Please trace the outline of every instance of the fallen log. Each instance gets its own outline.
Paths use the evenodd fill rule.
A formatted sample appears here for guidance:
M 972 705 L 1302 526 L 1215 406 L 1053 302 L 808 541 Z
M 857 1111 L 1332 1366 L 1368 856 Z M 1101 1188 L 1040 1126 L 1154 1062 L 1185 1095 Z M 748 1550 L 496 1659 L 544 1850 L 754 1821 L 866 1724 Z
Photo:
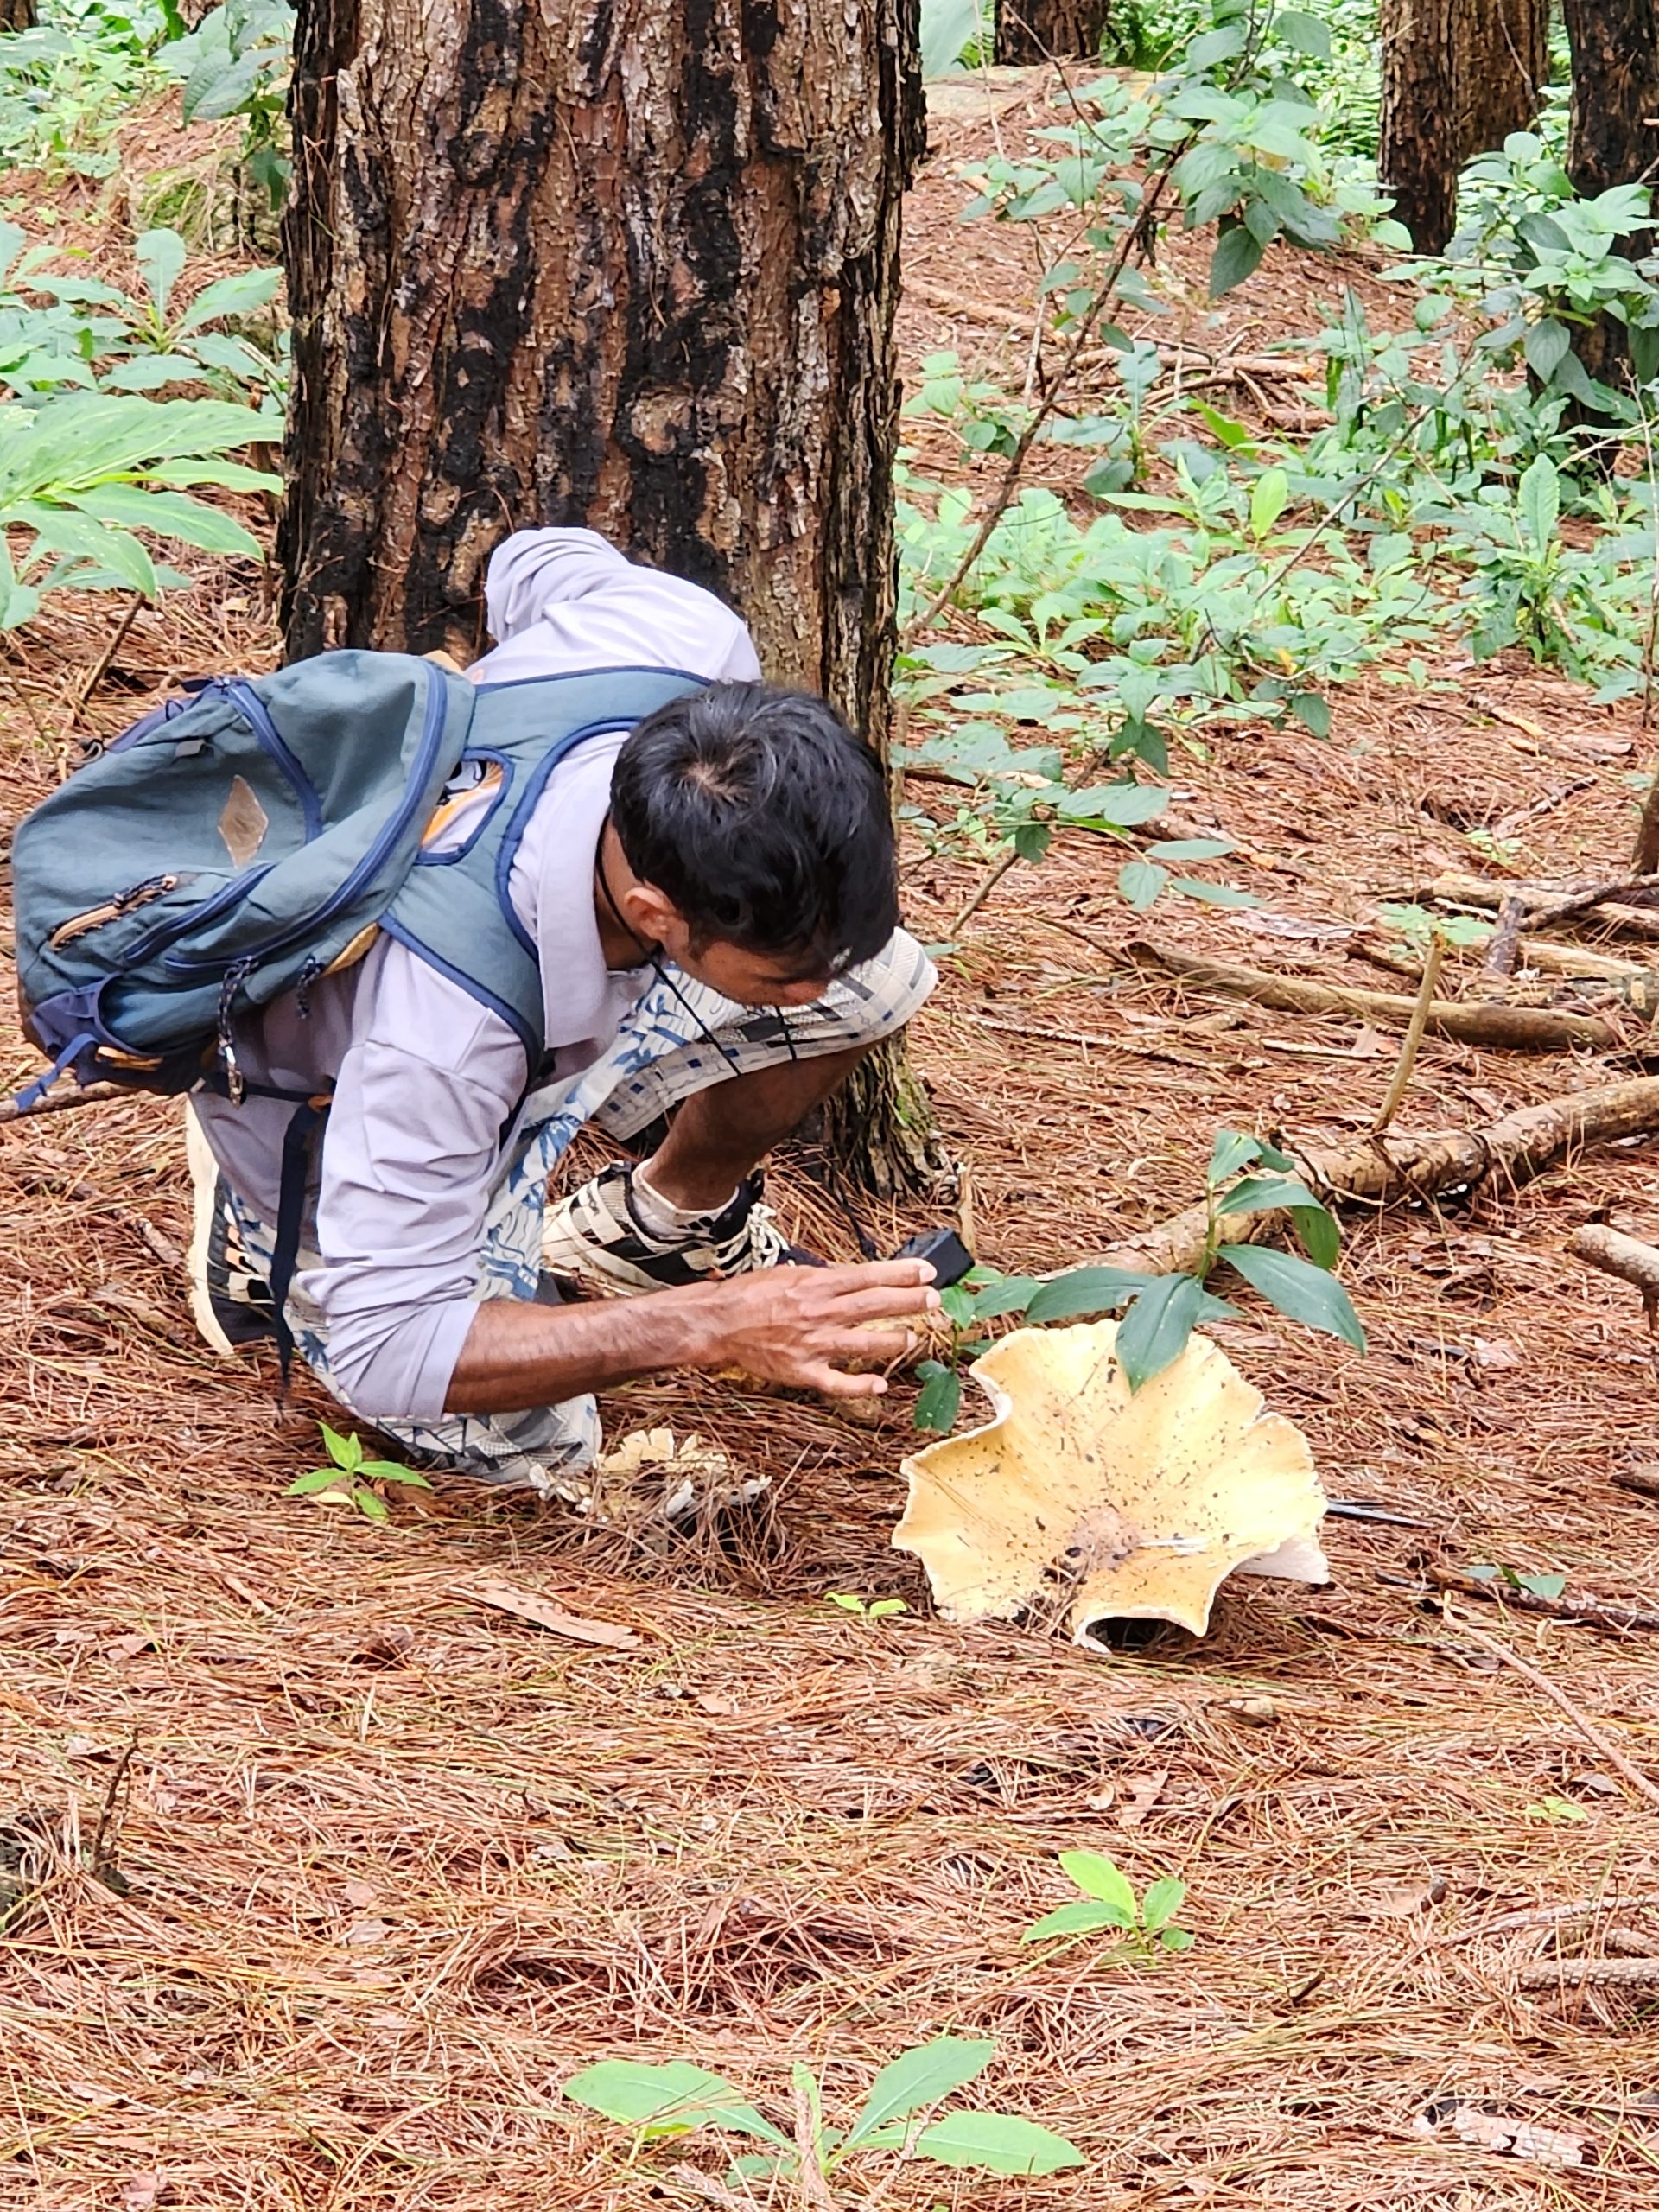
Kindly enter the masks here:
M 1307 1148 L 1294 1154 L 1305 1180 L 1329 1204 L 1379 1205 L 1484 1185 L 1511 1189 L 1583 1147 L 1659 1130 L 1659 1077 L 1642 1077 L 1596 1087 L 1507 1114 L 1484 1128 L 1448 1130 L 1424 1135 L 1369 1139 L 1348 1148 Z M 1090 1263 L 1163 1274 L 1195 1267 L 1206 1249 L 1210 1230 L 1209 1209 L 1199 1204 L 1095 1255 Z M 1229 1218 L 1228 1231 L 1231 1242 L 1266 1242 L 1285 1232 L 1289 1214 L 1280 1211 Z
M 1436 877 L 1421 895 L 1437 903 L 1471 906 L 1498 910 L 1511 900 L 1520 905 L 1529 927 L 1589 912 L 1611 902 L 1629 903 L 1631 894 L 1659 893 L 1659 874 L 1628 874 L 1612 879 L 1582 879 L 1575 882 L 1504 881 L 1449 872 Z
M 1291 978 L 1232 963 L 1211 961 L 1172 946 L 1137 938 L 1126 950 L 1132 963 L 1178 976 L 1200 988 L 1227 992 L 1277 1009 L 1303 1013 L 1348 1014 L 1369 1021 L 1409 1025 L 1417 1002 L 1403 995 Z M 1552 1008 L 1434 1001 L 1427 1007 L 1424 1025 L 1429 1033 L 1495 1050 L 1610 1052 L 1630 1049 L 1630 1041 L 1617 1025 L 1600 1016 Z
M 1592 1224 L 1579 1229 L 1570 1240 L 1569 1249 L 1587 1264 L 1630 1283 L 1639 1290 L 1650 1331 L 1659 1318 L 1659 1248 L 1602 1224 Z

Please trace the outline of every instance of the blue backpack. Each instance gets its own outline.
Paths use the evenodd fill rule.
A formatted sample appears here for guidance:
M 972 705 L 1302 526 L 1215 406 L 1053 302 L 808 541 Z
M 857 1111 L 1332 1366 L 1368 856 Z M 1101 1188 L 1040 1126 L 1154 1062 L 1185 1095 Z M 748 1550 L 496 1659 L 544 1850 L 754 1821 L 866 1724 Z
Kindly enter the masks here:
M 542 989 L 536 949 L 507 897 L 512 863 L 532 810 L 556 763 L 585 738 L 627 729 L 658 706 L 704 686 L 680 672 L 624 668 L 479 687 L 425 658 L 349 650 L 323 654 L 263 678 L 210 680 L 148 714 L 17 824 L 12 854 L 18 987 L 26 1030 L 54 1065 L 16 1101 L 27 1112 L 62 1074 L 173 1093 L 207 1084 L 239 1100 L 246 1087 L 235 1050 L 238 1019 L 352 963 L 381 931 L 409 947 L 506 1020 L 524 1041 L 532 1080 L 543 1055 Z M 297 1249 L 307 1141 L 326 1101 L 297 1101 L 285 1155 L 278 1259 Z M 453 807 L 464 800 L 480 810 L 459 851 L 429 849 Z M 279 1316 L 287 1280 L 272 1283 Z

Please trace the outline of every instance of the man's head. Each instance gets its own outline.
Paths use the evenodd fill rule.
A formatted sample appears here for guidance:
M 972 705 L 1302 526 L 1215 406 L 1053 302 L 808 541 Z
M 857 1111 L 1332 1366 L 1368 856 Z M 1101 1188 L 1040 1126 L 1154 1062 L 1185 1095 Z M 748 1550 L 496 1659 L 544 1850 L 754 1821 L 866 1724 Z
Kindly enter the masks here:
M 887 793 L 880 763 L 823 699 L 759 683 L 719 683 L 658 709 L 631 732 L 615 762 L 610 819 L 633 880 L 620 895 L 626 925 L 699 979 L 741 1002 L 798 1004 L 817 996 L 831 978 L 881 950 L 898 924 L 894 843 Z

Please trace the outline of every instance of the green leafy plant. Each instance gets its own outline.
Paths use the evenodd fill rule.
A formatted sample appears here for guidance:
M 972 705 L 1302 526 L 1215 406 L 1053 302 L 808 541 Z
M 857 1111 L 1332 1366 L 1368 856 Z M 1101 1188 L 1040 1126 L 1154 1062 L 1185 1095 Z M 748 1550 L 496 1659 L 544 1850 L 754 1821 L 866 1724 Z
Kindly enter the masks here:
M 30 29 L 0 35 L 0 168 L 34 167 L 49 185 L 66 176 L 106 177 L 118 165 L 110 144 L 121 124 L 146 96 L 166 81 L 152 55 L 162 21 L 140 4 L 129 7 L 102 5 L 96 0 L 58 0 L 49 21 Z
M 1192 1269 L 1160 1276 L 1109 1267 L 1084 1267 L 1047 1280 L 978 1270 L 941 1294 L 941 1312 L 950 1332 L 944 1357 L 920 1362 L 916 1370 L 923 1383 L 912 1415 L 916 1427 L 944 1434 L 954 1426 L 961 1404 L 961 1368 L 986 1348 L 984 1325 L 1005 1317 L 1035 1326 L 1128 1309 L 1116 1338 L 1116 1353 L 1132 1392 L 1178 1358 L 1195 1327 L 1208 1320 L 1241 1318 L 1237 1310 L 1205 1287 L 1215 1270 L 1228 1266 L 1287 1318 L 1365 1350 L 1364 1332 L 1351 1300 L 1333 1273 L 1340 1251 L 1340 1232 L 1334 1217 L 1295 1174 L 1295 1163 L 1283 1153 L 1248 1134 L 1223 1129 L 1216 1139 L 1205 1178 L 1207 1228 L 1204 1249 Z M 1286 1211 L 1307 1257 L 1228 1237 L 1229 1226 L 1251 1213 Z
M 1465 950 L 1483 944 L 1491 937 L 1492 922 L 1471 916 L 1441 917 L 1414 903 L 1405 905 L 1382 905 L 1378 911 L 1388 929 L 1415 950 L 1425 951 L 1434 937 L 1439 936 L 1450 947 Z
M 183 82 L 182 111 L 186 122 L 241 116 L 245 121 L 240 162 L 250 185 L 264 196 L 270 213 L 279 210 L 285 197 L 290 166 L 286 148 L 285 102 L 296 11 L 285 0 L 222 0 L 196 28 L 163 49 L 163 60 Z
M 1130 1879 L 1108 1858 L 1084 1850 L 1061 1853 L 1058 1865 L 1083 1895 L 1077 1901 L 1058 1907 L 1024 1931 L 1022 1942 L 1071 1939 L 1111 1930 L 1122 1937 L 1116 1954 L 1142 1963 L 1151 1963 L 1160 1952 L 1179 1953 L 1191 1948 L 1195 1938 L 1174 1923 L 1188 1896 L 1185 1883 L 1169 1876 L 1152 1882 L 1138 1902 Z
M 750 2103 L 718 2075 L 684 2061 L 662 2065 L 613 2059 L 587 2068 L 563 2086 L 565 2097 L 630 2129 L 639 2145 L 709 2127 L 762 2142 L 766 2150 L 736 2158 L 728 2171 L 731 2183 L 798 2178 L 805 2159 L 821 2196 L 849 2159 L 882 2151 L 957 2169 L 1012 2177 L 1045 2175 L 1084 2164 L 1082 2154 L 1066 2139 L 1018 2115 L 984 2110 L 958 2111 L 932 2120 L 927 2116 L 945 2099 L 979 2077 L 995 2053 L 994 2042 L 942 2037 L 908 2050 L 880 2069 L 856 2119 L 846 2130 L 824 2125 L 819 2082 L 798 2063 L 791 2070 L 793 2093 L 805 2120 L 804 2145 Z
M 321 1421 L 319 1425 L 330 1462 L 299 1476 L 283 1493 L 288 1497 L 315 1497 L 348 1503 L 365 1517 L 378 1524 L 390 1520 L 390 1509 L 374 1484 L 390 1483 L 429 1491 L 432 1486 L 423 1475 L 399 1463 L 365 1458 L 361 1440 L 355 1433 L 345 1438 Z
M 897 1596 L 868 1600 L 857 1593 L 829 1591 L 826 1594 L 826 1602 L 843 1611 L 869 1620 L 875 1620 L 909 1611 L 907 1601 Z
M 234 518 L 187 494 L 202 485 L 270 492 L 280 480 L 226 457 L 279 432 L 269 417 L 212 399 L 157 401 L 135 395 L 78 391 L 49 397 L 36 406 L 0 405 L 0 528 L 29 533 L 22 549 L 0 547 L 0 631 L 16 627 L 38 612 L 43 594 L 60 588 L 124 588 L 153 597 L 164 583 L 183 582 L 174 571 L 159 569 L 143 539 L 168 539 L 213 552 L 259 559 L 259 543 Z

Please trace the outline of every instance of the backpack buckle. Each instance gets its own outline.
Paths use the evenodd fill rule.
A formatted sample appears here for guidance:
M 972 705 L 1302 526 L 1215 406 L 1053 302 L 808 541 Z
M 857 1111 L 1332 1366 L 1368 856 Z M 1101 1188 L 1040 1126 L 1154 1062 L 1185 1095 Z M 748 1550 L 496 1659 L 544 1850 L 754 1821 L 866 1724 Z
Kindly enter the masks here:
M 233 1007 L 236 992 L 254 963 L 248 960 L 234 963 L 226 972 L 221 983 L 218 1007 L 216 1028 L 219 1061 L 225 1074 L 227 1095 L 233 1106 L 240 1107 L 246 1094 L 246 1080 L 238 1061 L 233 1033 Z

